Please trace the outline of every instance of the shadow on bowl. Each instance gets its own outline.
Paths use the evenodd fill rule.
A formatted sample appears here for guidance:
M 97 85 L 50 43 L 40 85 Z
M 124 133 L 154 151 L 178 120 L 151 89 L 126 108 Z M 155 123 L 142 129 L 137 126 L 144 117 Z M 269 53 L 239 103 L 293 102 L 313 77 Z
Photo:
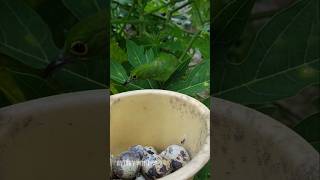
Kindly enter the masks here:
M 242 179 L 255 180 L 319 180 L 319 153 L 301 137 L 290 129 L 271 118 L 263 114 L 256 111 L 240 105 L 216 98 L 212 98 L 213 105 L 212 110 L 213 144 L 213 170 L 212 179 L 227 180 L 238 180 Z
M 106 179 L 107 170 L 106 159 L 107 155 L 106 148 L 107 136 L 106 125 L 108 116 L 109 96 L 107 90 L 96 90 L 59 95 L 35 100 L 0 109 L 0 180 L 87 180 L 91 179 L 93 180 Z

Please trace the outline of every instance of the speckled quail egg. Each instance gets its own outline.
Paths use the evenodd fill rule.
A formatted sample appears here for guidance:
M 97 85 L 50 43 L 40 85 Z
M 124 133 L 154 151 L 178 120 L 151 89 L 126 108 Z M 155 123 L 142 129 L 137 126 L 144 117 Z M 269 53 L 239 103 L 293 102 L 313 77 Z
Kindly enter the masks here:
M 119 156 L 114 159 L 112 166 L 113 172 L 116 177 L 123 179 L 131 179 L 136 177 L 136 176 L 139 172 L 141 168 L 140 154 L 130 151 L 127 151 L 122 153 Z
M 170 160 L 163 157 L 159 155 L 155 154 L 149 154 L 143 158 L 141 163 L 142 167 L 142 173 L 148 177 L 152 179 L 160 178 L 164 176 L 169 174 L 171 171 L 171 167 Z
M 128 151 L 131 151 L 139 154 L 141 159 L 142 159 L 146 152 L 145 151 L 144 147 L 141 145 L 136 145 L 131 147 L 130 147 Z
M 164 157 L 171 160 L 171 166 L 174 172 L 175 171 L 179 169 L 185 165 L 189 160 L 190 162 L 190 157 L 188 153 L 184 147 L 177 145 L 169 145 L 164 151 L 160 153 L 160 156 Z
M 154 154 L 158 154 L 154 147 L 150 146 L 145 146 L 144 149 L 147 153 L 153 155 Z

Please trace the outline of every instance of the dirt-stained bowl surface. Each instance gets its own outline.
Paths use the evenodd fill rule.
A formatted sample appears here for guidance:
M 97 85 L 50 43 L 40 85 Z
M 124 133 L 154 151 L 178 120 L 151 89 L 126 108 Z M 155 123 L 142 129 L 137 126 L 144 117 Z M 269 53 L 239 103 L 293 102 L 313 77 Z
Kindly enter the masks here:
M 138 90 L 112 95 L 110 99 L 110 132 L 111 152 L 115 155 L 126 150 L 131 146 L 138 144 L 151 146 L 155 147 L 158 151 L 164 150 L 168 146 L 172 144 L 182 144 L 187 150 L 191 156 L 192 160 L 179 170 L 160 179 L 167 180 L 180 180 L 191 179 L 208 161 L 210 157 L 210 112 L 208 108 L 197 100 L 186 95 L 174 92 L 162 90 Z
M 212 179 L 223 180 L 238 180 L 242 179 L 255 180 L 319 180 L 319 153 L 308 143 L 301 137 L 286 126 L 263 114 L 244 106 L 216 98 L 212 98 L 213 107 L 211 112 L 213 120 L 212 122 L 213 130 L 212 139 L 213 137 L 213 170 Z
M 108 116 L 109 96 L 107 90 L 94 90 L 89 91 L 59 95 L 35 100 L 7 107 L 0 109 L 0 180 L 91 180 L 105 179 L 106 173 L 106 141 L 107 136 L 106 125 Z

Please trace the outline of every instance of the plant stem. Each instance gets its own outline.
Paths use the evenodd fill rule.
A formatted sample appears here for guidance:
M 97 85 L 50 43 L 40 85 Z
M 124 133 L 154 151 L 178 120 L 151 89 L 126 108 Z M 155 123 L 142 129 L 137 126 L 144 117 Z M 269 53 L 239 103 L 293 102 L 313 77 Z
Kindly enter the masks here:
M 189 50 L 192 46 L 194 42 L 198 37 L 201 32 L 201 30 L 200 30 L 195 34 L 194 35 L 189 42 L 186 49 L 185 49 L 183 53 L 178 60 L 180 64 L 184 58 Z
M 128 21 L 133 10 L 135 6 L 134 7 L 135 3 L 133 3 L 132 6 L 131 6 L 127 16 L 125 19 L 127 21 Z M 124 30 L 126 26 L 126 22 L 125 25 L 124 23 L 120 30 L 119 35 L 120 33 L 121 35 Z
M 149 23 L 149 22 L 151 23 L 152 21 L 148 21 L 144 20 L 142 21 L 138 19 L 124 20 L 126 19 L 115 19 L 111 20 L 111 23 L 114 24 L 121 24 L 125 23 L 125 24 L 129 23 L 130 24 L 145 23 Z

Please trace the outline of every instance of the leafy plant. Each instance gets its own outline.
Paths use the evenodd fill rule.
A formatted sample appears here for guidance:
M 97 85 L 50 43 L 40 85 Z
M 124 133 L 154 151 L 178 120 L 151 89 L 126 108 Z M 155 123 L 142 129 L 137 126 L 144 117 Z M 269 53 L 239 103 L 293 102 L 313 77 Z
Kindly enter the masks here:
M 209 16 L 209 12 L 210 2 L 206 0 L 196 1 L 133 1 L 113 1 L 112 6 L 112 32 L 111 55 L 111 92 L 116 93 L 130 90 L 143 89 L 166 89 L 190 95 L 202 100 L 208 98 L 209 94 L 210 61 Z
M 170 1 L 160 0 L 128 0 L 124 1 L 120 0 L 114 0 L 112 3 L 112 15 L 111 46 L 110 44 L 111 54 L 110 68 L 111 82 L 110 89 L 113 94 L 126 91 L 144 89 L 164 89 L 183 93 L 194 97 L 209 106 L 210 68 L 210 38 L 209 33 L 210 9 L 210 4 L 209 0 L 176 0 Z M 210 161 L 196 177 L 202 180 L 210 179 Z
M 6 105 L 44 96 L 71 91 L 102 88 L 107 88 L 108 76 L 106 55 L 105 51 L 107 43 L 105 25 L 107 17 L 106 6 L 106 2 L 93 0 L 89 1 L 58 1 L 54 3 L 50 1 L 40 0 L 0 0 L 0 75 L 1 81 L 0 88 L 2 99 L 6 99 L 6 103 L 0 105 Z M 45 11 L 54 7 L 56 11 Z M 55 16 L 58 10 L 62 15 Z M 96 26 L 101 26 L 101 28 L 97 27 L 95 32 L 92 32 Z M 103 18 L 99 18 L 99 14 L 103 14 Z M 50 76 L 46 76 L 50 69 Z M 82 55 L 80 51 L 86 51 Z M 87 43 L 80 43 L 83 41 Z
M 297 94 L 303 89 L 312 86 L 319 84 L 319 24 L 319 0 L 297 0 L 287 6 L 278 9 L 252 13 L 254 5 L 260 1 L 252 0 L 213 0 L 214 12 L 213 21 L 213 47 L 214 51 L 213 64 L 211 94 L 214 96 L 243 104 L 255 108 L 260 111 L 268 114 L 279 120 L 281 119 L 279 114 L 289 113 L 278 105 L 279 101 Z M 298 120 L 302 126 L 311 128 L 305 120 L 303 118 Z M 307 137 L 306 130 L 301 130 L 302 127 L 296 129 L 303 137 Z M 289 123 L 289 127 L 294 127 L 297 121 Z M 312 141 L 319 141 L 319 139 L 312 139 Z M 317 129 L 320 125 L 316 123 Z M 271 3 L 271 1 L 263 1 Z

